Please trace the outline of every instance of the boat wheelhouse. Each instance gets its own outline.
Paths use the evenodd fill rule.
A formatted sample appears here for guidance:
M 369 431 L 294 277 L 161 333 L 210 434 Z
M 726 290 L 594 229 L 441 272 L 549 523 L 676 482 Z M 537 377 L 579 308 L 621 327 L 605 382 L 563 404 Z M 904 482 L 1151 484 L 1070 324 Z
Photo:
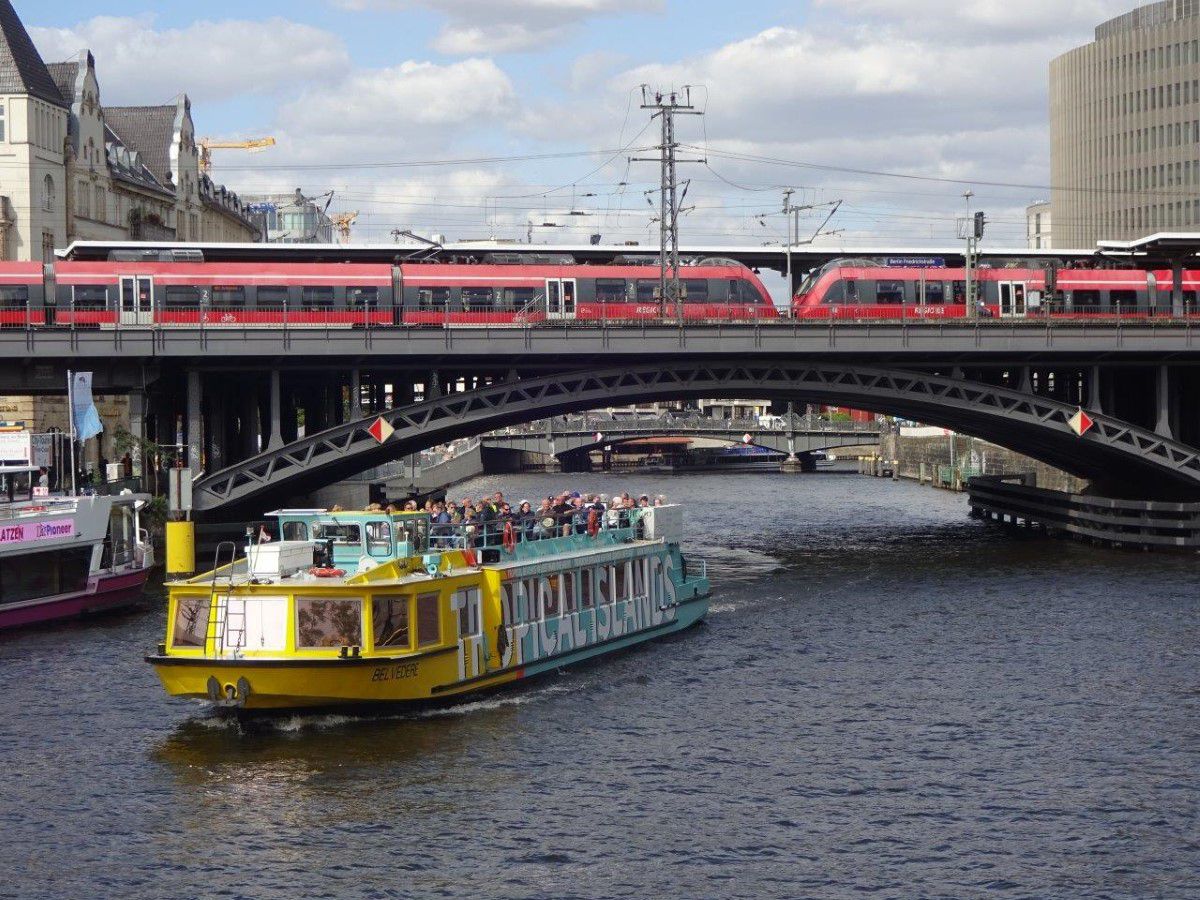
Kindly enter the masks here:
M 707 611 L 709 586 L 704 563 L 686 560 L 679 549 L 684 516 L 677 505 L 586 514 L 586 519 L 495 521 L 473 525 L 432 523 L 426 513 L 275 511 L 279 540 L 262 541 L 252 525 L 242 557 L 201 576 L 170 584 L 166 639 L 148 659 L 170 695 L 211 700 L 238 713 L 444 702 L 512 683 L 678 631 L 697 623 Z

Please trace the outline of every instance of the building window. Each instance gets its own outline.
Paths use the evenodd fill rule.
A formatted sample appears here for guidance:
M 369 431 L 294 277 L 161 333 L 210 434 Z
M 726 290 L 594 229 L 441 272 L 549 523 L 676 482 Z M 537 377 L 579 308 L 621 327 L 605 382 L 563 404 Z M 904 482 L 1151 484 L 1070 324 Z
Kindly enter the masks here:
M 55 187 L 53 179 L 51 175 L 48 174 L 44 177 L 42 191 L 42 202 L 43 210 L 49 212 L 54 210 L 55 202 Z
M 107 206 L 105 193 L 103 187 L 97 186 L 94 190 L 94 214 L 96 219 L 100 221 L 107 221 Z
M 0 142 L 6 141 L 6 130 L 5 107 L 3 103 L 0 103 Z

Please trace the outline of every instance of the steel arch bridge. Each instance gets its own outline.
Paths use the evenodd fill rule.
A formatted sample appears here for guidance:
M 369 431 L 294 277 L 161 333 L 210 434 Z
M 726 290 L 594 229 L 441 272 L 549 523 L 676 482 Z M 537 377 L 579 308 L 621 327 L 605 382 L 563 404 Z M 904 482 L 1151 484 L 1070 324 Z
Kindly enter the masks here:
M 1175 500 L 1200 497 L 1200 451 L 1112 417 L 1094 413 L 1095 428 L 1078 438 L 1068 423 L 1077 406 L 1004 387 L 912 371 L 874 368 L 845 364 L 746 364 L 705 361 L 670 361 L 658 365 L 628 366 L 596 371 L 575 371 L 496 383 L 474 391 L 445 395 L 342 424 L 200 478 L 193 486 L 194 511 L 200 519 L 259 515 L 270 506 L 393 459 L 456 439 L 556 415 L 622 404 L 685 399 L 754 397 L 860 408 L 915 419 L 996 443 L 1084 478 L 1111 494 Z M 379 417 L 396 429 L 387 443 L 379 444 L 367 429 Z

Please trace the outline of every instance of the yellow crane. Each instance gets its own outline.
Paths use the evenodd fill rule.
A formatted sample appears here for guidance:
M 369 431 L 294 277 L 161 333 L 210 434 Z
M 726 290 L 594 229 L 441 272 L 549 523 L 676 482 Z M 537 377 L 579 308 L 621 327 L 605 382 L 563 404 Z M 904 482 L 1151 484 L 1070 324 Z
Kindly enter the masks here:
M 202 138 L 197 142 L 199 150 L 199 164 L 201 172 L 208 173 L 212 168 L 211 151 L 215 149 L 237 149 L 252 152 L 259 152 L 276 144 L 276 139 L 270 136 L 261 138 L 242 140 L 225 140 L 209 138 Z
M 357 210 L 352 212 L 336 213 L 330 216 L 332 224 L 344 243 L 349 241 L 351 227 L 359 214 Z

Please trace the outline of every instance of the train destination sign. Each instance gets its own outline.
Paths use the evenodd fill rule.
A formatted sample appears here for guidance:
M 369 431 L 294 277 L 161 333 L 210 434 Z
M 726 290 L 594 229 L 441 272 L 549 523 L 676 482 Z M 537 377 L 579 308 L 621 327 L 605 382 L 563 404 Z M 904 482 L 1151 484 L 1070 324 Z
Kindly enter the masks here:
M 945 258 L 930 256 L 903 256 L 901 257 L 888 257 L 885 262 L 886 266 L 892 268 L 946 268 Z

